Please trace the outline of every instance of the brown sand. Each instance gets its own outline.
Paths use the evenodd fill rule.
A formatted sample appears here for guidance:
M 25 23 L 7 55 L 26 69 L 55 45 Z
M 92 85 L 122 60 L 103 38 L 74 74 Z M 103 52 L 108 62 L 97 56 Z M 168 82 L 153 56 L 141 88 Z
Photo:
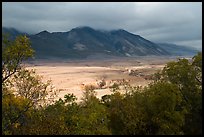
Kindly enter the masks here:
M 26 64 L 26 68 L 31 69 L 35 69 L 38 74 L 43 76 L 43 80 L 47 80 L 51 79 L 54 87 L 60 90 L 58 97 L 63 99 L 64 95 L 68 93 L 72 93 L 78 98 L 77 102 L 80 101 L 83 94 L 82 84 L 95 84 L 96 86 L 96 81 L 99 80 L 104 79 L 107 83 L 112 80 L 123 80 L 121 79 L 129 80 L 132 85 L 137 85 L 144 86 L 151 82 L 150 81 L 138 76 L 130 76 L 128 72 L 129 68 L 135 70 L 135 69 L 139 70 L 145 74 L 151 74 L 163 68 L 166 62 L 167 62 L 171 59 L 144 59 L 137 60 L 133 59 L 128 59 L 130 60 L 124 59 L 126 60 L 119 60 L 93 61 L 95 60 L 87 61 L 65 61 L 61 62 L 51 61 L 36 61 L 30 64 Z M 98 98 L 99 98 L 106 94 L 112 94 L 108 87 L 104 89 L 99 89 L 95 90 Z

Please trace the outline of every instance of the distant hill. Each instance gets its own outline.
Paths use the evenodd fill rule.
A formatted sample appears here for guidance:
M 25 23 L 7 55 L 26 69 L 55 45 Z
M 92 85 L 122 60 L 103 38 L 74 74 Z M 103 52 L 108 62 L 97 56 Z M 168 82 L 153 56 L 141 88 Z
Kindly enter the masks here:
M 36 58 L 40 59 L 45 58 L 45 59 L 50 58 L 86 58 L 93 55 L 100 54 L 98 55 L 109 56 L 145 56 L 154 55 L 158 56 L 163 55 L 183 55 L 195 52 L 191 49 L 190 49 L 172 44 L 158 43 L 160 44 L 154 43 L 138 35 L 133 34 L 121 29 L 117 30 L 108 31 L 104 31 L 96 30 L 92 28 L 88 27 L 78 27 L 66 32 L 55 32 L 51 33 L 46 30 L 36 34 L 32 35 L 20 32 L 13 28 L 3 28 L 2 31 L 4 33 L 6 32 L 11 34 L 12 38 L 16 37 L 18 35 L 22 34 L 26 34 L 30 38 L 33 48 L 36 52 Z
M 10 39 L 14 40 L 16 37 L 16 36 L 21 35 L 25 35 L 23 34 L 28 35 L 27 33 L 21 32 L 17 30 L 14 28 L 7 28 L 3 27 L 2 29 L 2 33 L 7 34 L 8 34 Z
M 181 56 L 191 56 L 197 54 L 198 50 L 196 50 L 192 48 L 184 46 L 176 45 L 177 44 L 163 43 L 157 43 L 157 45 L 158 45 L 162 48 L 169 52 L 170 53 L 172 54 L 170 55 Z

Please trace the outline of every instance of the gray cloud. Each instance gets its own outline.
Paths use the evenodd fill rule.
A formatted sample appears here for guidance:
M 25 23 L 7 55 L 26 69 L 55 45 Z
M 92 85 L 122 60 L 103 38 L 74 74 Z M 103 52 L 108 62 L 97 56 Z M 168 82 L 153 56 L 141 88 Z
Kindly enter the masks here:
M 21 31 L 31 33 L 37 33 L 43 30 L 47 30 L 51 32 L 62 31 L 68 31 L 74 27 L 83 26 L 88 26 L 92 27 L 96 29 L 103 29 L 108 30 L 117 29 L 121 28 L 133 33 L 138 34 L 152 41 L 157 42 L 166 42 L 185 45 L 194 47 L 198 49 L 202 49 L 202 2 L 175 2 L 167 3 L 163 2 L 159 3 L 155 2 L 152 3 L 148 2 L 121 2 L 123 3 L 118 2 L 114 3 L 114 2 L 100 2 L 76 2 L 78 3 L 70 2 L 52 2 L 48 3 L 44 2 L 36 3 L 38 2 L 3 2 L 2 11 L 2 22 L 3 26 L 8 27 L 13 27 Z

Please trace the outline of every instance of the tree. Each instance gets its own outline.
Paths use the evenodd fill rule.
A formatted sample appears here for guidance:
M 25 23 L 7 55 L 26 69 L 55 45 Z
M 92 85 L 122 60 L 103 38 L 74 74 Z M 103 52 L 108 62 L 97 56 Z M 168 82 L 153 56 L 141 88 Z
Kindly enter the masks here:
M 29 100 L 19 96 L 17 98 L 15 95 L 11 94 L 6 94 L 2 99 L 2 133 L 5 134 L 14 134 L 17 129 L 18 128 L 23 124 L 24 124 L 26 117 L 28 117 L 30 112 L 31 105 Z
M 96 97 L 96 93 L 92 90 L 88 90 L 84 92 L 83 96 L 82 101 L 79 105 L 78 113 L 74 116 L 71 118 L 74 118 L 77 123 L 76 124 L 74 134 L 99 135 L 104 135 L 111 134 L 111 133 L 108 127 L 108 114 L 106 108 L 103 104 L 101 104 L 100 100 Z
M 186 109 L 187 110 L 187 114 L 185 116 L 185 121 L 184 130 L 185 134 L 202 134 L 202 53 L 199 53 L 193 57 L 191 62 L 190 62 L 186 59 L 180 59 L 176 62 L 169 62 L 166 66 L 162 71 L 161 73 L 162 77 L 160 80 L 172 83 L 173 84 L 177 85 L 178 88 L 182 96 L 182 105 L 181 107 Z
M 56 95 L 54 90 L 53 90 L 50 82 L 44 83 L 42 82 L 42 78 L 35 74 L 35 72 L 27 70 L 21 66 L 22 61 L 28 58 L 28 57 L 32 57 L 34 52 L 30 45 L 29 39 L 25 36 L 18 36 L 14 41 L 10 41 L 5 37 L 3 37 L 2 46 L 2 109 L 3 107 L 2 115 L 4 116 L 2 120 L 2 130 L 3 134 L 15 134 L 16 129 L 24 125 L 27 117 L 29 117 L 28 113 L 34 108 L 36 108 L 40 105 L 43 105 L 44 99 L 48 100 L 52 97 Z
M 184 108 L 183 110 L 181 107 L 182 100 L 182 96 L 179 91 L 177 86 L 173 84 L 167 82 L 161 81 L 158 82 L 153 84 L 148 87 L 144 92 L 145 96 L 144 97 L 146 101 L 143 102 L 145 110 L 145 113 L 147 113 L 147 128 L 146 126 L 147 131 L 145 131 L 149 134 L 159 134 L 157 135 L 165 134 L 169 135 L 170 134 L 183 134 L 182 128 L 184 124 L 184 116 L 186 112 Z
M 14 74 L 18 71 L 19 71 L 21 67 L 20 65 L 22 61 L 28 58 L 33 56 L 34 52 L 35 51 L 31 48 L 31 44 L 29 40 L 26 36 L 19 36 L 14 40 L 16 41 L 10 41 L 7 39 L 9 38 L 4 35 L 3 34 L 2 45 L 2 84 L 4 84 L 7 79 L 8 79 Z
M 142 89 L 137 88 L 130 86 L 126 86 L 125 90 L 125 94 L 120 94 L 116 88 L 115 94 L 108 96 L 104 96 L 102 102 L 108 107 L 108 111 L 110 116 L 110 126 L 113 134 L 149 134 L 153 135 L 158 134 L 202 134 L 202 67 L 202 60 L 201 53 L 199 53 L 195 56 L 194 56 L 191 62 L 186 59 L 180 59 L 177 61 L 170 62 L 166 65 L 162 71 L 156 73 L 155 81 L 150 84 L 146 87 Z

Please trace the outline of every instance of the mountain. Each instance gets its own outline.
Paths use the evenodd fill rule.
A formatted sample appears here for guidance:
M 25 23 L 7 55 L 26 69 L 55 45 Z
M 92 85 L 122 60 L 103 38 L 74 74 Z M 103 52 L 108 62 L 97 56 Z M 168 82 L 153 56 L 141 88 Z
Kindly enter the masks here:
M 85 58 L 90 55 L 97 54 L 109 55 L 118 56 L 134 56 L 157 55 L 169 55 L 169 53 L 163 49 L 158 46 L 158 45 L 143 38 L 141 36 L 132 34 L 124 30 L 105 31 L 101 31 L 88 27 L 78 27 L 66 32 L 58 32 L 50 33 L 46 31 L 43 31 L 35 35 L 31 35 L 30 38 L 32 42 L 32 45 L 38 54 L 36 56 L 39 58 L 59 57 L 62 58 Z
M 21 35 L 25 35 L 23 34 L 28 35 L 27 33 L 21 32 L 17 30 L 14 28 L 10 28 L 2 27 L 2 33 L 7 34 L 8 34 L 10 39 L 14 40 L 16 37 L 16 36 Z
M 88 27 L 78 27 L 66 32 L 55 32 L 51 33 L 45 30 L 37 34 L 32 35 L 28 35 L 31 41 L 33 49 L 36 51 L 36 58 L 85 58 L 89 56 L 94 54 L 117 56 L 133 56 L 162 55 L 170 55 L 170 53 L 162 47 L 157 44 L 145 39 L 138 35 L 133 34 L 121 29 L 117 30 L 108 31 L 104 31 L 96 30 L 92 28 Z M 11 31 L 13 35 L 17 36 L 18 32 Z
M 141 37 L 142 36 L 132 34 L 124 30 L 118 30 L 114 31 L 111 31 L 110 33 L 113 38 L 113 44 L 115 47 L 115 49 L 125 55 L 130 55 L 132 56 L 137 55 L 141 56 L 148 55 L 169 55 L 169 53 L 162 48 L 161 48 L 156 44 Z
M 199 52 L 199 51 L 190 47 L 182 46 L 174 44 L 166 43 L 157 43 L 157 45 L 158 45 L 162 48 L 167 51 L 172 55 L 179 56 L 193 56 Z

